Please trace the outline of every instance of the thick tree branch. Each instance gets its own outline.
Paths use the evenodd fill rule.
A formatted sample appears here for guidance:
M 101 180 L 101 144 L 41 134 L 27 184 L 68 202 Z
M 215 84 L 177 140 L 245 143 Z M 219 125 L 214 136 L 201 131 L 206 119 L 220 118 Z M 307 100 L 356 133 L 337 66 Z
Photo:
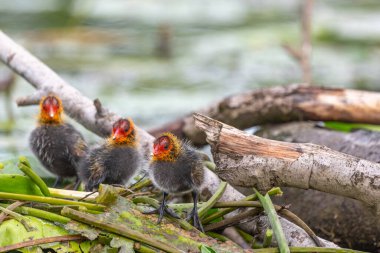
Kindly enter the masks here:
M 360 249 L 371 252 L 377 252 L 379 245 L 377 243 L 380 236 L 380 221 L 379 216 L 375 214 L 366 206 L 356 200 L 312 190 L 305 190 L 293 188 L 282 188 L 284 195 L 276 200 L 281 204 L 287 204 L 291 203 L 291 210 L 296 213 L 318 234 L 331 241 L 335 241 L 339 242 L 340 246 Z M 282 124 L 265 126 L 255 134 L 265 138 L 290 142 L 303 143 L 308 142 L 326 146 L 337 151 L 348 154 L 377 163 L 380 162 L 380 132 L 364 130 L 358 130 L 348 133 L 339 132 L 319 127 L 315 122 L 293 122 Z
M 380 124 L 380 93 L 346 89 L 336 89 L 317 87 L 308 87 L 303 85 L 295 84 L 294 85 L 257 90 L 231 96 L 224 99 L 207 108 L 200 110 L 199 113 L 220 121 L 240 129 L 245 129 L 257 125 L 268 123 L 274 123 L 305 120 L 338 121 L 375 124 Z M 150 131 L 154 135 L 169 129 L 178 135 L 189 139 L 196 145 L 202 145 L 206 144 L 204 133 L 195 127 L 191 114 L 164 126 Z
M 313 189 L 359 200 L 370 206 L 375 207 L 377 212 L 380 212 L 380 165 L 372 162 L 338 152 L 325 147 L 312 144 L 303 144 L 289 143 L 270 140 L 251 135 L 200 114 L 195 114 L 195 124 L 207 134 L 207 140 L 211 146 L 215 162 L 217 166 L 216 173 L 224 180 L 234 186 L 255 187 L 262 189 L 268 189 L 274 186 L 288 186 L 305 189 Z
M 91 100 L 82 95 L 79 91 L 72 87 L 64 81 L 54 72 L 40 61 L 15 43 L 10 38 L 0 31 L 0 60 L 2 61 L 17 73 L 24 77 L 29 82 L 39 91 L 50 93 L 55 93 L 62 98 L 67 114 L 91 131 L 101 136 L 108 134 L 112 124 L 118 116 L 108 111 L 95 100 L 96 107 Z M 288 225 L 284 230 L 291 245 L 315 246 L 313 240 L 309 238 L 306 232 L 294 224 L 283 219 Z M 208 198 L 215 193 L 220 183 L 218 176 L 209 170 L 205 170 L 205 177 L 206 181 L 202 189 L 200 189 L 202 198 Z M 245 196 L 232 187 L 228 185 L 220 201 L 242 200 Z M 140 142 L 145 149 L 147 155 L 149 154 L 154 137 L 139 127 Z M 241 226 L 248 231 L 254 231 L 252 223 L 247 223 Z M 296 233 L 299 237 L 291 236 Z

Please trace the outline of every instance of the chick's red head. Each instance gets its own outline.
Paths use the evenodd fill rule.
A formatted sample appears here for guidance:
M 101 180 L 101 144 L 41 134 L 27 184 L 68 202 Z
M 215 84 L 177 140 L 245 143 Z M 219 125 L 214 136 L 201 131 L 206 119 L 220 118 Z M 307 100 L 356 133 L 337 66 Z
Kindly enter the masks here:
M 62 102 L 61 101 L 58 97 L 53 95 L 49 95 L 49 96 L 42 98 L 40 102 L 40 114 L 39 118 L 42 123 L 60 123 L 61 121 L 61 114 L 63 110 Z
M 134 144 L 135 140 L 135 134 L 133 121 L 130 119 L 126 119 L 122 118 L 117 121 L 113 124 L 111 139 L 112 144 Z
M 177 137 L 174 135 L 170 133 L 164 133 L 155 140 L 153 144 L 153 155 L 152 159 L 155 161 L 175 161 L 179 154 L 181 149 L 181 144 Z

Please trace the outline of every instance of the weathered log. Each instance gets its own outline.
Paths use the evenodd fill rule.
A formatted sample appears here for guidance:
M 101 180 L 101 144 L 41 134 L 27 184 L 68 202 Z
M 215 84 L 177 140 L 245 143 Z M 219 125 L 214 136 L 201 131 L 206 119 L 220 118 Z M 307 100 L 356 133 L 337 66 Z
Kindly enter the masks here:
M 275 123 L 304 120 L 338 121 L 362 123 L 380 124 L 380 93 L 346 89 L 337 89 L 318 87 L 310 87 L 300 84 L 296 84 L 288 86 L 256 90 L 227 97 L 207 108 L 202 109 L 197 112 L 240 129 L 245 129 L 257 125 L 268 123 Z M 185 137 L 190 140 L 196 145 L 206 145 L 205 136 L 201 130 L 195 127 L 191 113 L 185 117 L 150 131 L 151 134 L 155 135 L 168 130 L 172 131 L 179 136 Z
M 55 93 L 62 98 L 65 109 L 68 115 L 94 133 L 103 136 L 109 132 L 112 122 L 119 117 L 115 114 L 100 106 L 99 101 L 95 100 L 94 103 L 59 77 L 56 73 L 24 49 L 18 45 L 0 30 L 0 60 L 10 67 L 13 71 L 20 75 L 37 89 L 37 96 L 31 96 L 31 99 L 27 98 L 23 99 L 19 104 L 36 104 L 38 101 L 37 97 L 41 96 L 41 94 Z M 285 232 L 290 245 L 309 246 L 315 246 L 314 241 L 308 236 L 304 230 L 285 219 L 281 219 L 281 223 L 286 224 Z M 206 169 L 206 173 L 205 177 L 207 181 L 201 191 L 201 197 L 207 198 L 214 194 L 220 182 L 218 176 Z M 142 145 L 145 149 L 145 154 L 149 155 L 154 137 L 142 129 L 138 127 L 139 139 Z M 241 200 L 245 196 L 232 187 L 228 185 L 220 201 L 226 201 Z M 253 231 L 253 223 L 247 223 L 241 226 L 248 231 Z M 335 245 L 330 243 L 326 245 L 332 247 Z M 295 234 L 299 235 L 296 237 L 292 236 Z
M 287 186 L 305 189 L 313 189 L 359 200 L 368 205 L 375 208 L 376 212 L 380 213 L 380 165 L 369 161 L 335 151 L 323 146 L 312 144 L 305 144 L 289 143 L 265 139 L 260 137 L 254 136 L 200 114 L 194 114 L 195 124 L 207 134 L 207 140 L 211 146 L 215 162 L 217 166 L 216 173 L 224 180 L 234 186 L 249 187 L 256 187 L 260 189 L 268 189 L 274 186 Z
M 378 244 L 380 236 L 380 218 L 372 212 L 369 208 L 358 201 L 352 199 L 312 190 L 305 190 L 293 188 L 282 188 L 285 194 L 275 201 L 280 204 L 291 204 L 290 209 L 306 222 L 316 233 L 329 240 L 337 243 L 343 247 L 354 248 L 371 252 L 377 252 L 380 248 Z M 315 122 L 295 122 L 277 125 L 265 126 L 260 131 L 256 132 L 257 135 L 266 138 L 290 142 L 302 143 L 309 142 L 326 146 L 337 151 L 356 156 L 374 162 L 380 162 L 380 132 L 376 132 L 365 130 L 359 130 L 349 133 L 345 133 L 317 127 Z

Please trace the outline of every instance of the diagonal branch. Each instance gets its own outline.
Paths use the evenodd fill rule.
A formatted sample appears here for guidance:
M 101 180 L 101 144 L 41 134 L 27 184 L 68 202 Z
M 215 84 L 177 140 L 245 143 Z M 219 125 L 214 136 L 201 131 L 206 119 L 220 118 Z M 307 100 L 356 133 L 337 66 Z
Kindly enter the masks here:
M 66 112 L 69 116 L 77 121 L 89 130 L 103 137 L 109 135 L 112 124 L 120 117 L 114 113 L 104 109 L 100 117 L 97 111 L 94 102 L 81 94 L 78 90 L 71 86 L 61 78 L 53 71 L 39 60 L 13 41 L 6 35 L 0 31 L 0 59 L 14 71 L 20 75 L 37 89 L 37 93 L 30 97 L 24 98 L 18 101 L 19 104 L 35 104 L 38 97 L 44 94 L 53 93 L 59 95 L 62 100 Z M 145 149 L 148 155 L 150 151 L 150 143 L 154 138 L 144 131 L 139 131 L 139 134 L 142 135 L 141 141 L 142 145 Z

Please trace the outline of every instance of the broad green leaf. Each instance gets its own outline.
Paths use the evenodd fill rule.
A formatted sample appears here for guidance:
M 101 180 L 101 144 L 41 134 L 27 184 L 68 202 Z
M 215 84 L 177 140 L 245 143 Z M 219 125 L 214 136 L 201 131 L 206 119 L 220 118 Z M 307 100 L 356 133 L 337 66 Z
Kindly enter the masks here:
M 21 175 L 15 174 L 0 174 L 0 192 L 16 193 L 21 194 L 44 196 L 41 191 L 40 189 L 29 177 Z

